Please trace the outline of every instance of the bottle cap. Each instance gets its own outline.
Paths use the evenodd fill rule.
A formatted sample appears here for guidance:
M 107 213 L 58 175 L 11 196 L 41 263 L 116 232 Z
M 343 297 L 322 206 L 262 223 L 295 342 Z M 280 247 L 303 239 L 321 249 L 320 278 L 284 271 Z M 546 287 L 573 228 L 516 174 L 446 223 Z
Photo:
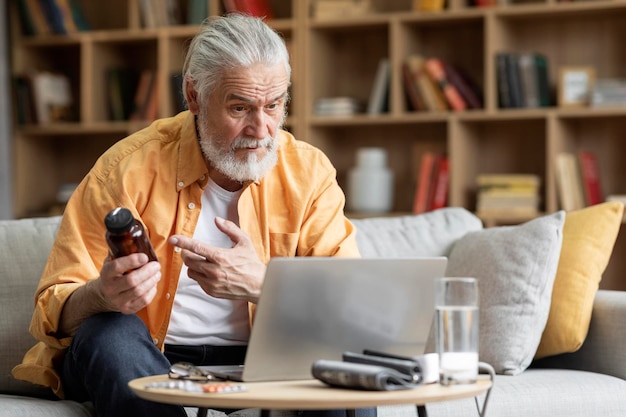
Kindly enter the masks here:
M 119 207 L 114 209 L 105 216 L 104 222 L 107 230 L 113 233 L 119 233 L 127 231 L 130 229 L 134 222 L 134 218 L 131 212 L 125 208 Z

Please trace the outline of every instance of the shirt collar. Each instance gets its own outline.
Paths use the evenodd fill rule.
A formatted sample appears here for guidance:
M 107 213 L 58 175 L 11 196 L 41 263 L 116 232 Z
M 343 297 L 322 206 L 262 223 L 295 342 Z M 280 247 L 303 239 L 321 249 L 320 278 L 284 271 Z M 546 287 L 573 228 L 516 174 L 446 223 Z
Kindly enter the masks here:
M 180 141 L 178 157 L 177 182 L 176 180 L 177 192 L 195 182 L 199 182 L 202 188 L 206 186 L 208 179 L 208 169 L 199 145 L 197 138 L 194 116 L 191 112 L 187 111 L 178 116 L 183 118 L 180 133 Z

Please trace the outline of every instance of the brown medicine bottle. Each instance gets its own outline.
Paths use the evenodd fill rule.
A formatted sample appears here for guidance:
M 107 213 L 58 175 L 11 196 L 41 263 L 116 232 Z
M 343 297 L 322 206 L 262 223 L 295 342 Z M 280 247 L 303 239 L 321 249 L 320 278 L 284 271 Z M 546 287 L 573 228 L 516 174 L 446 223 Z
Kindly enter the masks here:
M 134 218 L 131 212 L 125 208 L 119 207 L 114 209 L 106 215 L 104 222 L 107 230 L 106 235 L 106 239 L 112 258 L 117 258 L 135 253 L 144 253 L 148 256 L 150 261 L 158 261 L 156 254 L 141 222 Z

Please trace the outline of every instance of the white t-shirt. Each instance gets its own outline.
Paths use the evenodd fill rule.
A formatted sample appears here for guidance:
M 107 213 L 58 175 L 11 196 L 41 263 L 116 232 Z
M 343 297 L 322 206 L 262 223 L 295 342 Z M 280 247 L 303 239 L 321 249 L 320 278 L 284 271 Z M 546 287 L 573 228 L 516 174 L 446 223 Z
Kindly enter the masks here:
M 183 265 L 174 302 L 167 334 L 165 340 L 165 344 L 192 345 L 243 345 L 248 343 L 249 332 L 248 305 L 246 301 L 239 301 L 215 298 L 205 293 L 194 279 L 188 278 L 187 267 Z M 237 204 L 241 191 L 233 192 L 226 191 L 210 180 L 202 196 L 202 204 L 200 216 L 194 232 L 193 238 L 217 247 L 230 248 L 233 244 L 229 237 L 220 231 L 215 224 L 214 220 L 216 216 L 230 220 L 238 224 Z

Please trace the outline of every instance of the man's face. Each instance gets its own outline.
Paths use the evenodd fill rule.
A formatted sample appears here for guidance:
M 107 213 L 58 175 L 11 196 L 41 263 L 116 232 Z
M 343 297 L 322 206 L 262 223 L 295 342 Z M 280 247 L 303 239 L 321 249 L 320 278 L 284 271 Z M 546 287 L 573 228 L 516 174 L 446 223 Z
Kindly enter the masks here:
M 287 94 L 289 81 L 284 65 L 268 66 L 258 64 L 251 67 L 232 70 L 225 75 L 218 86 L 208 97 L 206 108 L 200 107 L 198 111 L 198 130 L 201 138 L 200 145 L 209 164 L 209 174 L 216 183 L 226 189 L 239 189 L 242 182 L 261 179 L 276 164 L 278 144 L 276 136 L 284 120 Z

